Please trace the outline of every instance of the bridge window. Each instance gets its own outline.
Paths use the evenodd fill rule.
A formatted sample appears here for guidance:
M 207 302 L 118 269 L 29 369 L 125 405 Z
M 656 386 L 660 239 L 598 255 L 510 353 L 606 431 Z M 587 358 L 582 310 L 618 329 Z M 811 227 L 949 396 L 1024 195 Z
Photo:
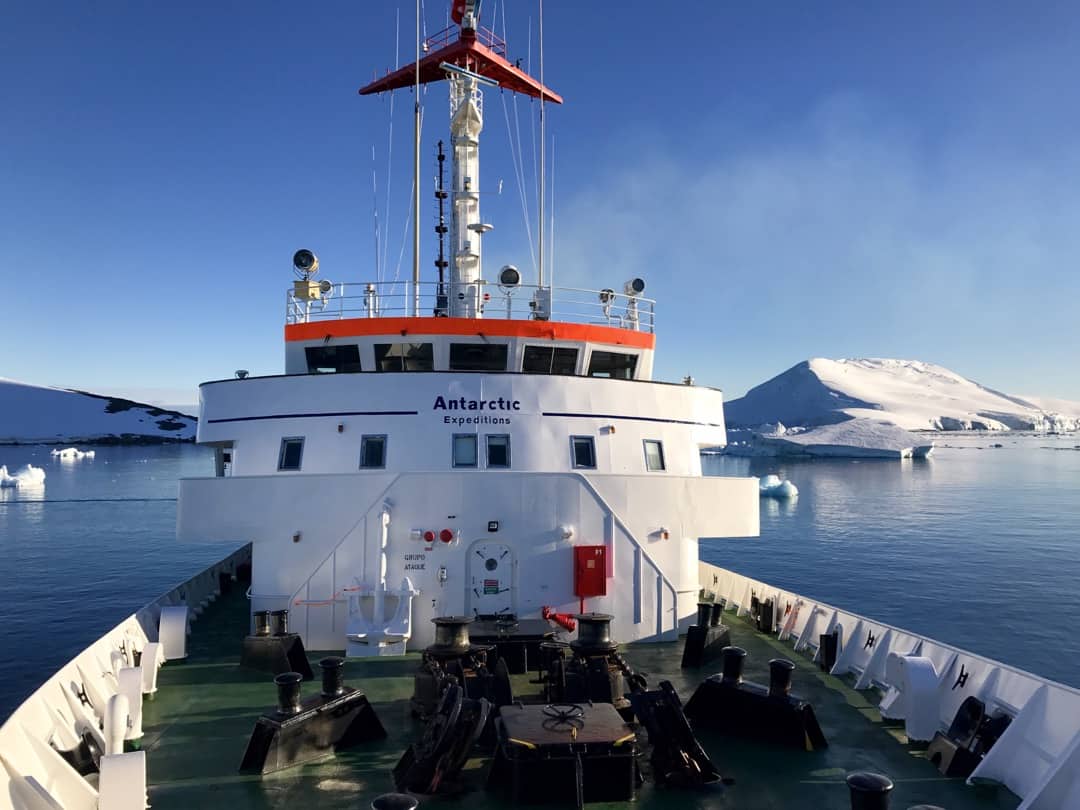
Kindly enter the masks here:
M 490 434 L 486 436 L 487 449 L 487 468 L 510 468 L 510 436 L 503 434 L 498 435 L 494 434 Z
M 644 440 L 645 461 L 647 470 L 652 471 L 662 471 L 666 469 L 665 464 L 662 442 L 658 440 Z
M 450 359 L 449 366 L 450 370 L 475 371 L 507 371 L 508 344 L 475 343 L 457 344 L 451 343 L 450 348 Z
M 298 471 L 301 467 L 304 437 L 288 437 L 282 439 L 280 448 L 278 470 L 281 471 Z
M 358 345 L 338 345 L 336 346 L 311 346 L 305 347 L 308 373 L 349 373 L 361 371 L 361 365 Z
M 382 372 L 417 371 L 434 371 L 433 352 L 433 343 L 394 343 L 392 344 L 374 344 L 376 370 Z
M 453 434 L 453 455 L 452 460 L 454 468 L 474 468 L 478 466 L 478 438 L 476 434 Z
M 575 468 L 596 469 L 596 461 L 594 439 L 590 436 L 571 436 L 572 460 L 572 466 Z
M 386 445 L 387 437 L 383 435 L 364 435 L 361 442 L 360 468 L 364 469 L 377 468 L 386 468 Z
M 573 375 L 576 370 L 578 351 L 575 347 L 539 346 L 525 345 L 522 370 L 526 373 Z
M 592 351 L 588 371 L 588 376 L 624 379 L 633 379 L 636 368 L 637 359 L 636 355 L 613 352 L 599 351 Z

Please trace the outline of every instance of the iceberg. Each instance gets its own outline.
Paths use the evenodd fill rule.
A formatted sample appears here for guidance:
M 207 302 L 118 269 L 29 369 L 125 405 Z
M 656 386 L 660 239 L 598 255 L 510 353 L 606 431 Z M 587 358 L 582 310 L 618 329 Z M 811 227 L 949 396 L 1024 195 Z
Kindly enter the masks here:
M 45 478 L 45 470 L 28 464 L 16 471 L 14 475 L 9 474 L 7 465 L 0 465 L 0 488 L 28 488 L 43 487 Z
M 777 499 L 792 499 L 798 497 L 798 489 L 791 481 L 786 479 L 782 480 L 777 475 L 771 474 L 761 478 L 759 482 L 760 496 L 763 497 Z
M 60 450 L 55 449 L 51 451 L 51 455 L 62 460 L 80 460 L 85 458 L 92 459 L 95 457 L 95 450 L 82 451 L 74 447 L 68 447 Z
M 933 454 L 934 444 L 891 423 L 862 418 L 849 418 L 842 422 L 808 428 L 786 428 L 782 433 L 775 430 L 729 430 L 729 444 L 723 449 L 726 455 L 753 457 L 835 457 L 858 458 L 925 458 Z

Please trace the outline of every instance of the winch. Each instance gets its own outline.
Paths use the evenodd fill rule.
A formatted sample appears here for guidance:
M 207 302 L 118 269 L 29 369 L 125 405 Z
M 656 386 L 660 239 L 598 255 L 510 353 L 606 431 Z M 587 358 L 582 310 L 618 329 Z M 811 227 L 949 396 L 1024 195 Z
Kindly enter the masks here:
M 611 614 L 588 613 L 575 616 L 578 623 L 578 638 L 567 645 L 559 642 L 541 643 L 541 680 L 545 700 L 554 703 L 611 703 L 625 718 L 633 715 L 626 693 L 644 690 L 648 683 L 642 674 L 636 673 L 617 651 L 617 643 L 610 638 Z
M 421 717 L 428 717 L 436 711 L 450 678 L 462 686 L 465 697 L 475 700 L 483 698 L 496 706 L 512 703 L 513 696 L 505 660 L 500 658 L 489 668 L 488 657 L 494 646 L 475 644 L 470 640 L 469 625 L 475 620 L 467 616 L 445 616 L 431 619 L 436 626 L 436 640 L 424 650 L 420 666 L 414 676 L 414 690 L 411 702 L 413 713 Z

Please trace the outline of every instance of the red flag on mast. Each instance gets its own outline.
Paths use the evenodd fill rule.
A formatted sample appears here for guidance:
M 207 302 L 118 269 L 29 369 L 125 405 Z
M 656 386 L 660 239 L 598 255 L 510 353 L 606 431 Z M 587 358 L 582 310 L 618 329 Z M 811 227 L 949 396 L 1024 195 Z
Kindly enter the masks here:
M 455 23 L 460 25 L 462 23 L 466 7 L 466 0 L 453 0 L 451 12 L 451 18 Z

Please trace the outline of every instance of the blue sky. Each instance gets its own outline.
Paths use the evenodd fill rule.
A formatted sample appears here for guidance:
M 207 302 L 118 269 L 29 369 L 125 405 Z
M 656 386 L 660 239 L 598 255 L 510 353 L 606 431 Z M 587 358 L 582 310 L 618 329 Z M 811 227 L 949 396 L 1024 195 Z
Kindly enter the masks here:
M 581 3 L 545 0 L 545 79 L 568 102 L 547 117 L 554 148 L 554 283 L 604 287 L 640 274 L 657 300 L 659 378 L 689 374 L 734 396 L 806 357 L 888 356 L 934 361 L 1002 391 L 1079 399 L 1080 114 L 1074 80 L 1080 71 L 1080 13 L 1074 4 L 936 3 Z M 194 401 L 196 383 L 244 369 L 271 374 L 282 370 L 282 324 L 292 251 L 304 245 L 318 251 L 327 278 L 358 281 L 374 277 L 373 201 L 377 198 L 390 276 L 400 253 L 411 167 L 411 93 L 376 98 L 356 96 L 356 88 L 395 64 L 397 3 L 117 3 L 10 4 L 0 28 L 0 234 L 7 294 L 0 376 L 177 403 Z M 488 272 L 508 261 L 532 273 L 505 119 L 514 115 L 513 97 L 487 93 L 482 184 L 503 194 L 485 199 L 484 218 L 496 226 L 485 242 Z M 435 85 L 424 93 L 423 270 L 433 268 L 432 150 L 447 126 L 445 89 Z M 507 2 L 510 57 L 537 62 L 535 3 Z M 516 101 L 531 186 L 533 102 Z M 400 8 L 402 63 L 412 49 L 412 3 Z M 446 10 L 438 0 L 425 0 L 428 34 L 443 27 Z M 387 219 L 386 172 L 393 179 Z

